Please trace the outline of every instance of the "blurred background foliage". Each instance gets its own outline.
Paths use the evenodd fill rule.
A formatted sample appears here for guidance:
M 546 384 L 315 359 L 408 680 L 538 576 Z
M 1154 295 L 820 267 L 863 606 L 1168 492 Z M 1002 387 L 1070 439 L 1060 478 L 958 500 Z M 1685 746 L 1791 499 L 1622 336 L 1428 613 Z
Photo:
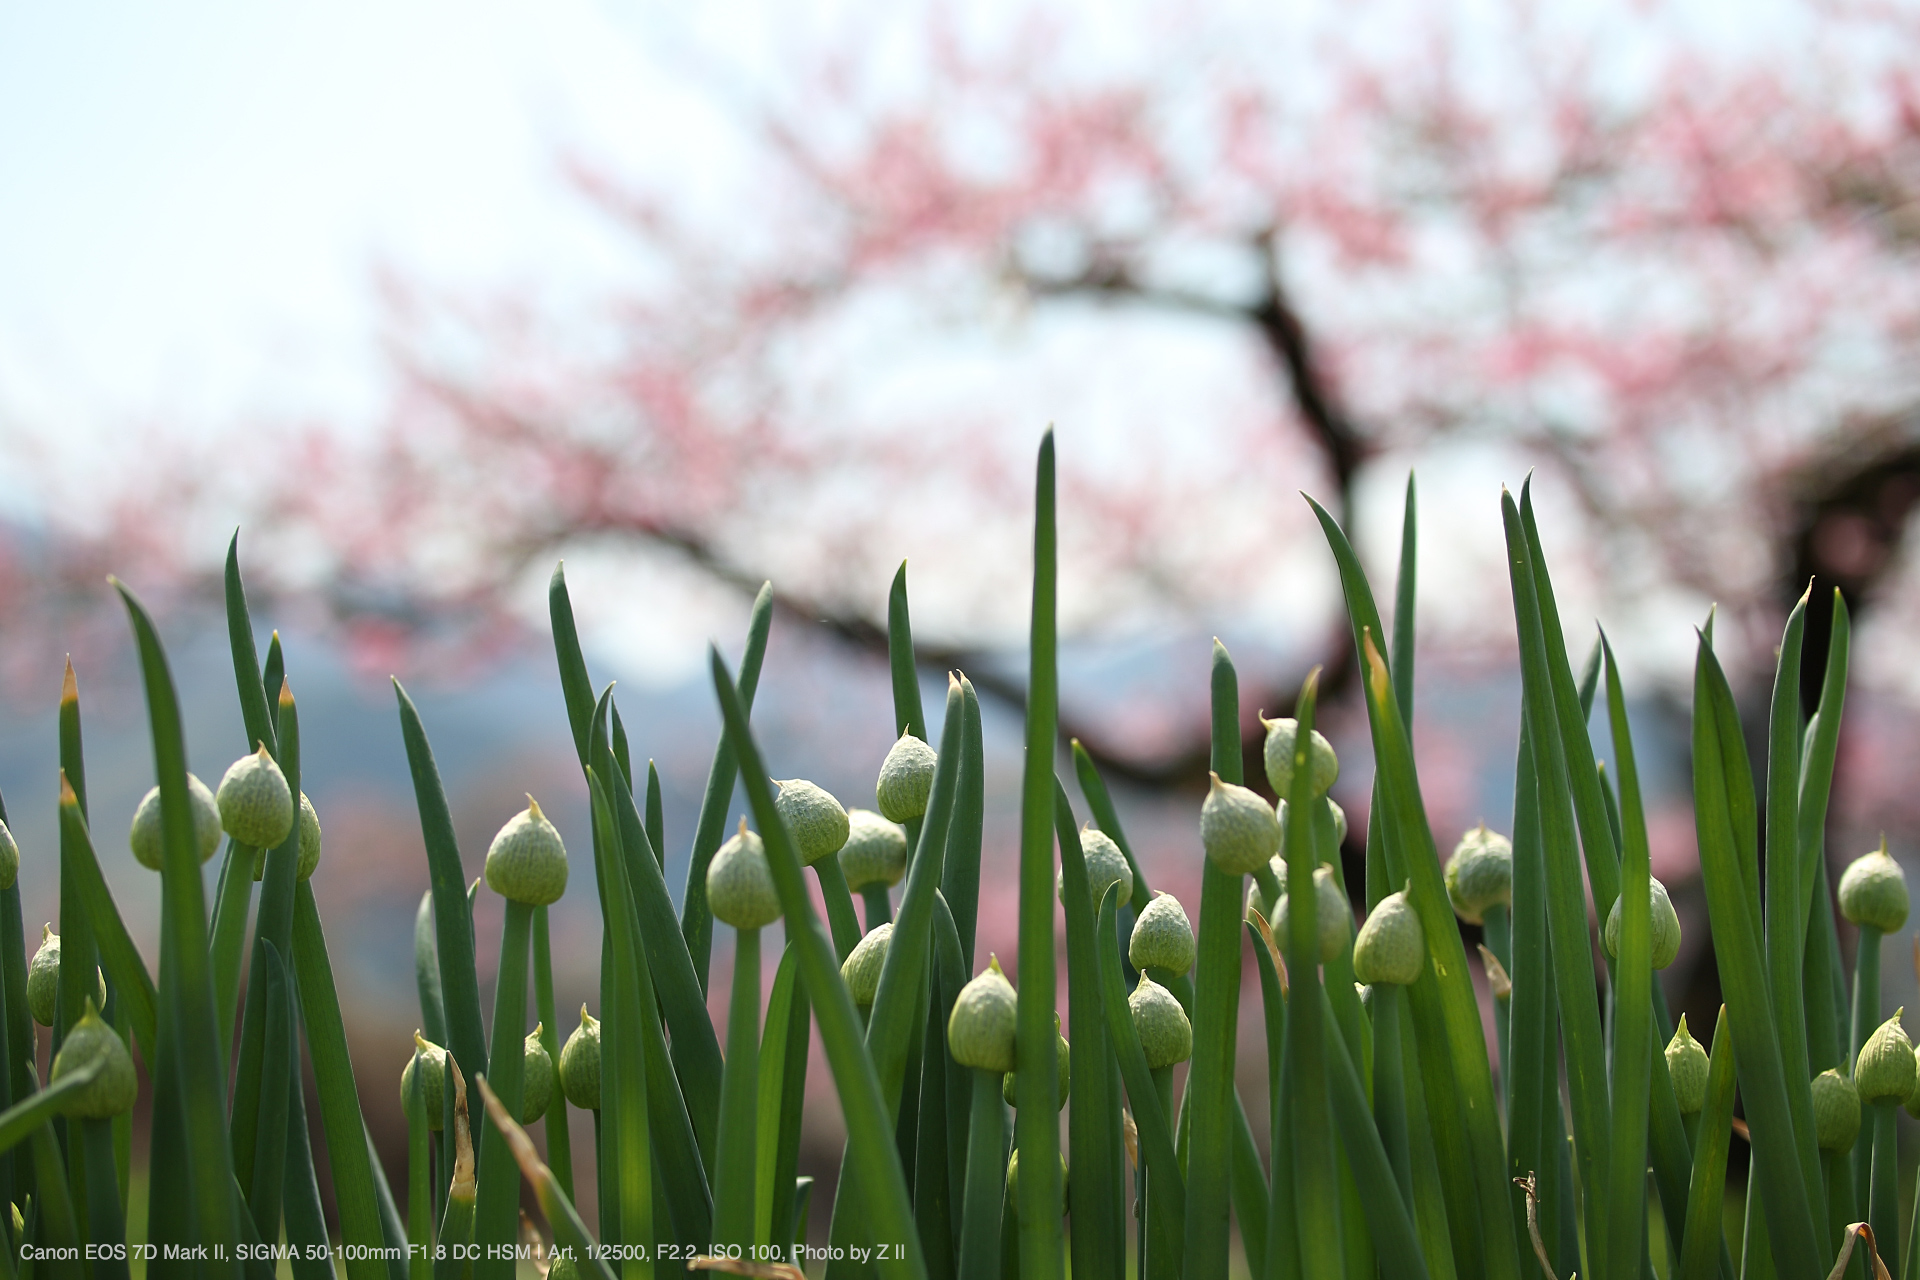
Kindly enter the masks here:
M 1532 468 L 1566 617 L 1604 621 L 1632 684 L 1658 875 L 1702 934 L 1683 740 L 1690 629 L 1717 606 L 1719 647 L 1758 731 L 1773 643 L 1794 597 L 1839 586 L 1856 616 L 1855 663 L 1829 846 L 1839 862 L 1886 834 L 1902 858 L 1920 844 L 1920 564 L 1909 519 L 1920 485 L 1920 9 L 1892 2 L 1532 6 L 1519 0 L 1375 1 L 1272 12 L 1234 4 L 903 6 L 347 6 L 322 21 L 197 5 L 161 20 L 107 4 L 0 18 L 0 783 L 19 822 L 27 907 L 54 899 L 53 711 L 63 651 L 79 665 L 101 828 L 131 813 L 149 769 L 107 570 L 165 604 L 202 773 L 238 749 L 212 583 L 236 523 L 259 618 L 277 620 L 298 660 L 307 774 L 329 838 L 321 879 L 361 1063 L 405 1061 L 409 922 L 426 873 L 384 675 L 407 678 L 439 747 L 469 857 L 530 789 L 584 849 L 583 811 L 539 591 L 564 556 L 597 679 L 621 678 L 635 752 L 658 759 L 667 798 L 669 883 L 679 886 L 716 718 L 697 676 L 708 636 L 736 649 L 753 589 L 772 578 L 780 605 L 757 717 L 777 776 L 806 775 L 861 805 L 891 734 L 883 633 L 886 583 L 907 557 L 931 708 L 947 668 L 966 669 L 987 700 L 989 867 L 1012 864 L 1028 521 L 1024 459 L 1049 420 L 1061 440 L 1062 725 L 1100 760 L 1157 885 L 1197 890 L 1209 636 L 1234 648 L 1250 727 L 1320 662 L 1357 867 L 1371 773 L 1332 567 L 1297 489 L 1329 502 L 1384 581 L 1409 468 L 1421 482 L 1419 761 L 1438 833 L 1510 823 L 1519 687 L 1495 499 Z M 1718 984 L 1690 947 L 1668 976 L 1670 1000 L 1709 1026 Z M 585 926 L 555 929 L 562 1007 L 586 991 Z M 982 909 L 983 945 L 1011 952 L 1011 895 Z M 361 1090 L 397 1144 L 397 1096 L 375 1069 Z M 829 1171 L 837 1115 L 823 1107 L 810 1159 Z M 1812 610 L 1807 671 L 1823 663 L 1825 609 Z M 152 882 L 108 857 L 123 902 Z

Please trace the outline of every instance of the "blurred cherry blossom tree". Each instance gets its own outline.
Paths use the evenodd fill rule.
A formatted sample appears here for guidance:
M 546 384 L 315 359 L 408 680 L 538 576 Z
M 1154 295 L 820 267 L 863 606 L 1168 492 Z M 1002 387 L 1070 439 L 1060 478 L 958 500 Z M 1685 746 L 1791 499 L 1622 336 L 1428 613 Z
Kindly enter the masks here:
M 564 550 L 589 544 L 640 547 L 746 591 L 773 577 L 788 614 L 868 648 L 883 644 L 884 587 L 903 550 L 914 554 L 916 625 L 929 664 L 956 665 L 1017 698 L 989 656 L 1021 635 L 1030 449 L 1050 416 L 1062 431 L 1064 625 L 1084 636 L 1243 619 L 1297 638 L 1247 696 L 1278 708 L 1308 662 L 1349 663 L 1336 587 L 1300 488 L 1357 526 L 1364 551 L 1388 575 L 1404 471 L 1422 467 L 1434 643 L 1506 646 L 1511 629 L 1489 474 L 1537 471 L 1568 596 L 1628 634 L 1675 631 L 1717 601 L 1735 665 L 1768 663 L 1784 608 L 1814 574 L 1880 611 L 1858 642 L 1865 674 L 1908 684 L 1915 558 L 1902 552 L 1920 469 L 1914 409 L 1920 342 L 1920 17 L 1899 8 L 1784 3 L 1720 30 L 1679 4 L 1583 14 L 1461 3 L 1376 3 L 1271 21 L 1223 4 L 1134 9 L 1126 22 L 1061 8 L 979 23 L 874 7 L 793 31 L 745 101 L 713 79 L 736 124 L 722 200 L 698 196 L 704 174 L 640 174 L 585 150 L 568 157 L 579 190 L 631 233 L 635 266 L 601 298 L 549 305 L 522 288 L 476 299 L 391 271 L 385 278 L 396 394 L 375 430 L 265 433 L 243 494 L 292 584 L 320 586 L 368 644 L 407 635 L 424 616 L 485 622 Z M 1205 712 L 1143 743 L 1069 705 L 1068 723 L 1138 781 L 1185 781 L 1205 765 Z M 1447 458 L 1480 458 L 1465 489 Z

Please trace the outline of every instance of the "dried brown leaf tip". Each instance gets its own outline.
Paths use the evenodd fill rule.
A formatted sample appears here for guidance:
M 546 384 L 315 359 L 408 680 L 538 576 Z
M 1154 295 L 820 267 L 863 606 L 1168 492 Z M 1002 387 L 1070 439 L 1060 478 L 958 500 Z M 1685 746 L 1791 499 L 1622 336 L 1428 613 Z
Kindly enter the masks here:
M 1483 942 L 1478 947 L 1488 979 L 1491 990 L 1496 999 L 1509 999 L 1512 992 L 1512 981 L 1497 956 Z
M 77 682 L 70 656 L 66 659 L 60 703 L 62 707 L 78 703 Z

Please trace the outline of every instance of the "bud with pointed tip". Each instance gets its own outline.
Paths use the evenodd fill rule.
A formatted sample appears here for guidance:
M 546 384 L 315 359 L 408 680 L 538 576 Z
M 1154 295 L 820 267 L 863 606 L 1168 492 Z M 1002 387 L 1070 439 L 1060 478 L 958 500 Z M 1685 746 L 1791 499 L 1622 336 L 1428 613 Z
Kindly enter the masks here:
M 1178 976 L 1191 970 L 1195 956 L 1195 936 L 1190 922 L 1180 902 L 1170 893 L 1157 893 L 1135 921 L 1128 944 L 1128 957 L 1136 970 L 1161 969 Z
M 101 1019 L 94 1001 L 88 999 L 83 1016 L 67 1031 L 49 1074 L 52 1083 L 94 1062 L 103 1063 L 101 1074 L 66 1101 L 62 1109 L 66 1115 L 92 1119 L 108 1119 L 132 1109 L 139 1089 L 133 1060 L 121 1036 Z
M 1063 1108 L 1070 1094 L 1071 1073 L 1070 1068 L 1070 1045 L 1060 1033 L 1060 1018 L 1055 1014 L 1057 1049 L 1057 1110 Z M 1017 1109 L 1017 1072 L 1007 1072 L 1002 1078 L 1002 1095 L 1006 1105 Z
M 1141 973 L 1138 983 L 1128 1001 L 1132 1019 L 1150 1070 L 1166 1068 L 1187 1060 L 1192 1054 L 1192 1028 L 1186 1013 L 1172 993 L 1145 973 Z
M 1913 1092 L 1916 1079 L 1916 1061 L 1913 1044 L 1900 1024 L 1903 1007 L 1873 1032 L 1860 1051 L 1854 1073 L 1854 1080 L 1862 1100 L 1869 1103 L 1890 1099 L 1904 1102 Z
M 4 821 L 0 821 L 0 891 L 13 888 L 17 880 L 20 858 L 18 846 Z
M 775 808 L 785 822 L 794 840 L 801 865 L 808 866 L 841 850 L 849 838 L 849 815 L 833 796 L 812 782 L 802 779 L 776 782 Z
M 870 810 L 855 808 L 846 813 L 849 830 L 845 843 L 839 851 L 839 863 L 851 891 L 858 892 L 870 887 L 890 887 L 899 883 L 905 873 L 908 856 L 908 847 L 905 832 L 896 824 Z
M 1681 926 L 1667 891 L 1660 880 L 1650 877 L 1651 933 L 1651 950 L 1652 968 L 1661 970 L 1671 965 L 1677 956 L 1681 945 Z M 1621 918 L 1621 904 L 1617 897 L 1605 924 L 1603 939 L 1608 955 L 1617 958 Z
M 563 1045 L 557 1072 L 561 1089 L 568 1102 L 582 1110 L 599 1111 L 601 1098 L 601 1042 L 600 1023 L 590 1015 L 583 1004 L 580 1025 Z
M 1857 859 L 1848 866 L 1841 879 L 1837 893 L 1841 915 L 1857 926 L 1870 926 L 1884 933 L 1895 932 L 1903 926 L 1908 916 L 1909 900 L 1903 871 L 1898 862 L 1889 855 L 1883 838 L 1880 848 Z
M 759 929 L 780 918 L 781 908 L 762 838 L 748 828 L 743 816 L 736 834 L 720 846 L 709 864 L 706 881 L 709 908 L 714 917 L 738 929 Z
M 29 1009 L 35 1022 L 48 1028 L 53 1025 L 58 1005 L 58 978 L 61 950 L 60 939 L 48 924 L 43 926 L 43 940 L 29 964 L 27 980 L 27 994 Z
M 1273 808 L 1256 793 L 1245 787 L 1223 782 L 1217 774 L 1212 774 L 1209 794 L 1203 804 L 1200 823 L 1202 844 L 1208 858 L 1216 868 L 1230 875 L 1249 874 L 1268 861 L 1279 849 L 1281 830 Z
M 1354 946 L 1353 965 L 1356 979 L 1364 984 L 1384 983 L 1407 986 L 1417 980 L 1425 961 L 1424 931 L 1416 911 L 1408 900 L 1404 890 L 1384 897 L 1362 925 Z
M 1263 719 L 1261 721 L 1267 732 L 1263 754 L 1267 776 L 1277 796 L 1286 797 L 1291 791 L 1297 742 L 1298 722 L 1292 718 Z M 1326 795 L 1340 773 L 1337 757 L 1329 741 L 1316 729 L 1311 732 L 1308 750 L 1308 760 L 1314 796 Z
M 322 853 L 322 830 L 315 809 L 304 791 L 300 795 L 299 825 L 300 835 L 296 873 L 298 880 L 308 880 L 317 868 Z
M 295 815 L 292 792 L 280 767 L 262 743 L 254 754 L 240 758 L 227 770 L 216 792 L 216 803 L 223 828 L 236 842 L 258 849 L 276 848 L 292 830 Z
M 446 1065 L 447 1058 L 445 1048 L 427 1040 L 417 1029 L 414 1034 L 415 1054 L 409 1057 L 401 1075 L 401 1098 L 404 1110 L 411 1108 L 410 1097 L 417 1062 L 425 1063 L 421 1086 L 421 1102 L 429 1128 L 434 1131 L 443 1130 L 444 1124 Z
M 555 1068 L 551 1058 L 540 1039 L 544 1024 L 537 1023 L 534 1031 L 525 1037 L 523 1048 L 523 1094 L 520 1119 L 521 1124 L 531 1124 L 544 1116 L 550 1104 L 554 1080 Z
M 1819 1074 L 1811 1083 L 1812 1102 L 1817 1146 L 1824 1151 L 1846 1151 L 1853 1147 L 1861 1127 L 1861 1099 L 1853 1080 L 1831 1068 Z
M 1000 970 L 996 957 L 990 957 L 989 967 L 966 984 L 957 997 L 948 1024 L 948 1044 L 953 1057 L 962 1066 L 1004 1074 L 1015 1069 L 1015 1051 L 1017 1020 L 1017 994 Z
M 1133 880 L 1131 866 L 1116 842 L 1089 822 L 1084 824 L 1079 836 L 1092 903 L 1097 911 L 1108 889 L 1116 883 L 1121 886 L 1117 901 L 1123 904 L 1131 900 Z M 1056 872 L 1056 897 L 1064 905 L 1064 869 Z
M 484 877 L 490 889 L 510 900 L 534 906 L 550 905 L 564 894 L 568 877 L 567 855 L 561 837 L 530 795 L 528 808 L 507 821 L 493 839 L 484 863 Z
M 149 789 L 138 806 L 129 831 L 129 846 L 137 862 L 152 870 L 160 870 L 164 863 L 164 837 L 159 786 Z M 221 815 L 211 791 L 190 772 L 187 776 L 187 790 L 193 817 L 196 850 L 202 863 L 210 859 L 219 846 L 223 833 Z
M 877 808 L 889 821 L 901 823 L 921 817 L 926 811 L 937 761 L 937 754 L 932 747 L 909 732 L 903 732 L 883 761 L 876 787 Z
M 1485 911 L 1497 905 L 1510 908 L 1512 899 L 1512 846 L 1508 839 L 1483 824 L 1462 836 L 1445 869 L 1445 882 L 1452 905 L 1461 919 L 1471 924 L 1482 924 Z
M 884 922 L 868 932 L 849 954 L 841 969 L 842 976 L 857 1007 L 870 1008 L 876 998 L 894 926 L 892 922 Z
M 1316 929 L 1318 940 L 1318 956 L 1321 963 L 1329 963 L 1340 955 L 1352 937 L 1352 919 L 1350 907 L 1330 868 L 1322 865 L 1314 870 Z M 1288 946 L 1289 904 L 1291 895 L 1283 895 L 1276 907 L 1271 925 L 1275 940 L 1284 955 Z
M 1678 1108 L 1682 1115 L 1694 1114 L 1702 1110 L 1705 1104 L 1711 1060 L 1706 1050 L 1690 1033 L 1684 1012 L 1664 1053 Z

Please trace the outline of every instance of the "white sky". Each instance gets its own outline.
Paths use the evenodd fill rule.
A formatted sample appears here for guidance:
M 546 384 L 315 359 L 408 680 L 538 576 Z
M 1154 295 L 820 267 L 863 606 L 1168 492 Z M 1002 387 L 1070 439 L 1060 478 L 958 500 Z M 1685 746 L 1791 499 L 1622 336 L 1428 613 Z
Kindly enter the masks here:
M 127 412 L 220 416 L 241 408 L 361 407 L 377 384 L 370 269 L 383 260 L 443 281 L 497 284 L 523 278 L 559 288 L 606 271 L 617 248 L 555 171 L 562 144 L 616 147 L 623 125 L 686 113 L 685 102 L 605 9 L 580 1 L 300 5 L 200 2 L 175 6 L 104 2 L 52 5 L 0 3 L 0 420 L 100 429 Z M 656 146 L 687 136 L 681 123 L 647 133 Z

